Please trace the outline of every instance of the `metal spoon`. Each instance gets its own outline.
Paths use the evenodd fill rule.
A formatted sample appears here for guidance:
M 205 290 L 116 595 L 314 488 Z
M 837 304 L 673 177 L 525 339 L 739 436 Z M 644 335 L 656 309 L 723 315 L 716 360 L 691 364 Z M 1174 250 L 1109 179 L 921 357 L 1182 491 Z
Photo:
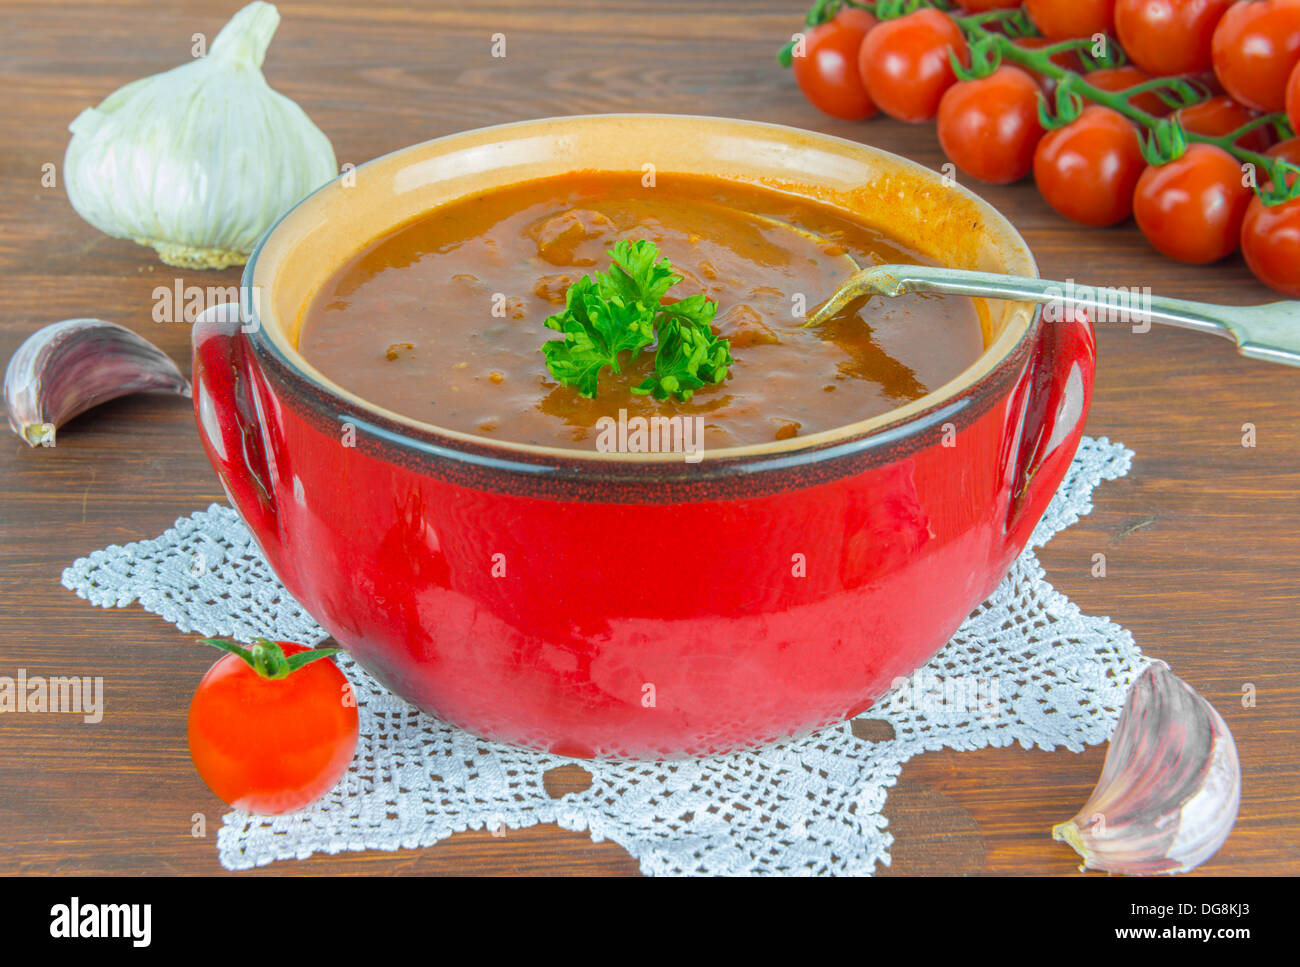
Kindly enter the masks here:
M 854 301 L 874 294 L 893 297 L 912 292 L 930 292 L 1046 304 L 1053 303 L 1114 313 L 1120 291 L 1082 287 L 1034 278 L 927 266 L 886 264 L 860 270 L 841 284 L 832 296 L 812 313 L 804 327 L 821 325 Z M 1225 306 L 1164 297 L 1143 295 L 1140 299 L 1117 303 L 1131 322 L 1149 321 L 1210 333 L 1233 339 L 1243 356 L 1300 367 L 1300 302 L 1285 301 L 1250 307 Z

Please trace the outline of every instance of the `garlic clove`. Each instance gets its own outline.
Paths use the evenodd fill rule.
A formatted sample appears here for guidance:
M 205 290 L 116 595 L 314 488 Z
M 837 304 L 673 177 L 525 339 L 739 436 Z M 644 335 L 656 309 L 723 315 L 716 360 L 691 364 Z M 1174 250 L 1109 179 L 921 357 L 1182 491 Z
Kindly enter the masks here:
M 1140 874 L 1187 872 L 1212 856 L 1227 838 L 1236 819 L 1240 800 L 1241 774 L 1235 743 L 1225 721 L 1203 696 L 1173 673 L 1163 662 L 1153 662 L 1133 685 L 1107 752 L 1102 773 L 1094 792 L 1075 817 L 1053 828 L 1053 839 L 1069 843 L 1083 858 L 1083 867 L 1115 873 Z
M 3 393 L 10 427 L 32 447 L 54 445 L 55 429 L 77 415 L 108 400 L 140 391 L 163 390 L 190 397 L 190 385 L 170 358 L 150 342 L 123 326 L 96 319 L 71 319 L 47 325 L 30 336 L 11 357 L 5 373 Z
M 207 55 L 163 73 L 132 81 L 74 119 L 64 162 L 64 178 L 69 200 L 80 216 L 106 234 L 153 247 L 165 264 L 188 268 L 222 268 L 245 263 L 257 240 L 286 210 L 337 174 L 336 159 L 328 139 L 295 102 L 270 88 L 259 68 L 281 17 L 274 6 L 258 0 L 239 10 L 213 41 Z

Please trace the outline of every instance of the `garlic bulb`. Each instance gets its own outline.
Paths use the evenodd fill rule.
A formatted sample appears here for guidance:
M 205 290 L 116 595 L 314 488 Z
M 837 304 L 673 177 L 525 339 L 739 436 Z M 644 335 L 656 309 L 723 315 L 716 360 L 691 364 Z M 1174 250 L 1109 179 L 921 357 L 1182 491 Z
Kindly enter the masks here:
M 328 140 L 296 103 L 271 89 L 259 69 L 280 19 L 276 7 L 260 0 L 242 8 L 215 38 L 207 55 L 169 71 L 134 81 L 109 96 L 99 107 L 85 110 L 69 125 L 73 135 L 64 159 L 64 175 L 71 204 L 85 220 L 109 235 L 152 246 L 165 264 L 189 268 L 221 268 L 244 263 L 259 237 L 287 209 L 336 174 L 336 158 Z
M 1223 718 L 1196 690 L 1172 673 L 1163 662 L 1153 662 L 1134 684 L 1107 751 L 1101 776 L 1093 794 L 1074 818 L 1053 828 L 1053 838 L 1070 844 L 1084 859 L 1084 867 L 1116 873 L 1142 874 L 1185 872 L 1209 858 L 1225 841 L 1235 821 L 1240 800 L 1241 774 L 1234 740 Z

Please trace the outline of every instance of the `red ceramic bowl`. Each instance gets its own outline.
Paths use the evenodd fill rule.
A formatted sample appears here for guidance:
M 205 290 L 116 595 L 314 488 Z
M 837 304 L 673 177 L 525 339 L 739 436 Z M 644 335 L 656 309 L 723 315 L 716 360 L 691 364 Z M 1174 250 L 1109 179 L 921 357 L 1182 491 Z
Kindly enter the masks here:
M 318 286 L 355 250 L 409 218 L 471 192 L 574 169 L 703 173 L 763 185 L 834 205 L 954 267 L 1035 275 L 1031 253 L 1007 221 L 974 195 L 915 164 L 869 147 L 790 128 L 724 119 L 623 114 L 518 123 L 441 138 L 375 160 L 303 201 L 271 231 L 247 265 L 245 284 L 254 294 L 252 318 L 240 326 L 234 313 L 211 309 L 194 327 L 194 396 L 201 437 L 230 497 L 287 589 L 371 674 L 415 706 L 479 735 L 567 755 L 660 758 L 720 753 L 798 735 L 857 714 L 931 656 L 1005 575 L 1062 478 L 1080 439 L 1094 375 L 1094 340 L 1087 322 L 1046 323 L 1025 304 L 993 303 L 983 356 L 957 379 L 903 408 L 829 432 L 758 446 L 709 452 L 693 465 L 672 454 L 608 454 L 504 443 L 420 423 L 360 399 L 318 373 L 294 349 L 304 305 Z

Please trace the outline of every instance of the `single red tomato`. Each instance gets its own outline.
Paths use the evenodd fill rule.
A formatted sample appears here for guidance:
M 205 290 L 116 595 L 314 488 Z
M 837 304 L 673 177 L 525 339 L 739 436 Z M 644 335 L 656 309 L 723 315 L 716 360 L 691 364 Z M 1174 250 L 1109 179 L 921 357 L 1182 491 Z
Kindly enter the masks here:
M 1221 259 L 1236 250 L 1240 242 L 1242 222 L 1253 193 L 1244 183 L 1241 164 L 1222 148 L 1195 142 L 1178 158 L 1163 165 L 1147 167 L 1138 181 L 1133 200 L 1134 216 L 1142 232 L 1155 248 L 1169 257 L 1188 263 L 1201 264 Z
M 1175 116 L 1186 130 L 1212 137 L 1219 137 L 1237 130 L 1253 120 L 1260 117 L 1258 113 L 1238 103 L 1224 94 L 1175 111 Z M 1267 150 L 1273 141 L 1271 125 L 1265 124 L 1255 128 L 1236 141 L 1242 148 L 1261 152 Z
M 1232 4 L 1222 17 L 1213 35 L 1212 49 L 1215 72 L 1226 91 L 1241 103 L 1260 111 L 1273 112 L 1284 110 L 1288 80 L 1300 56 L 1300 3 L 1295 0 L 1251 0 Z
M 1051 61 L 1058 66 L 1071 71 L 1078 72 L 1082 71 L 1082 64 L 1077 55 L 1072 51 L 1063 51 L 1052 55 Z M 1037 50 L 1052 45 L 1054 42 L 1044 37 L 1036 36 L 1012 38 L 1012 43 L 1027 50 Z M 1057 83 L 1055 79 L 1020 65 L 1015 65 L 1031 75 L 1042 87 L 1045 93 L 1050 96 L 1055 89 Z
M 1285 95 L 1285 109 L 1293 130 L 1300 134 L 1300 62 L 1298 62 L 1291 72 Z
M 1018 68 L 1003 64 L 987 77 L 955 84 L 943 94 L 938 113 L 938 137 L 945 154 L 963 171 L 983 181 L 1002 184 L 1017 181 L 1032 170 L 1035 147 L 1044 133 L 1038 118 L 1039 86 L 1029 74 Z
M 1132 211 L 1133 191 L 1146 163 L 1142 155 L 1136 127 L 1115 111 L 1096 105 L 1085 107 L 1080 117 L 1069 125 L 1047 133 L 1039 142 L 1034 159 L 1034 173 L 1039 190 L 1050 205 L 1067 218 L 1086 225 L 1105 226 L 1123 221 Z
M 1024 4 L 1031 19 L 1045 37 L 1055 41 L 1091 37 L 1097 34 L 1114 35 L 1114 9 L 1116 0 L 1025 0 Z
M 299 644 L 260 639 L 246 647 L 214 639 L 209 642 L 231 652 L 217 661 L 199 683 L 188 712 L 188 738 L 191 757 L 200 777 L 219 798 L 236 808 L 261 814 L 279 814 L 301 809 L 331 790 L 347 769 L 356 751 L 359 727 L 355 698 L 345 676 L 328 657 L 338 649 L 311 649 Z
M 1153 80 L 1151 76 L 1130 64 L 1120 67 L 1095 70 L 1084 75 L 1086 81 L 1103 90 L 1115 92 L 1122 92 Z M 1129 100 L 1132 105 L 1156 117 L 1163 117 L 1173 109 L 1153 91 L 1148 91 L 1132 96 Z
M 1245 212 L 1245 219 L 1242 223 L 1242 254 L 1254 275 L 1268 286 L 1294 298 L 1300 298 L 1300 201 L 1293 200 L 1279 205 L 1267 205 L 1260 199 L 1254 197 Z M 1290 162 L 1300 168 L 1300 138 L 1289 138 L 1269 148 L 1268 155 Z M 1296 174 L 1286 180 L 1294 186 Z
M 857 67 L 859 51 L 865 36 L 877 23 L 876 18 L 864 10 L 843 9 L 832 20 L 811 29 L 805 36 L 802 55 L 793 57 L 792 66 L 796 82 L 807 100 L 815 107 L 831 116 L 850 121 L 862 120 L 877 114 L 877 108 L 863 84 Z
M 1266 206 L 1260 198 L 1256 197 L 1250 201 L 1242 226 L 1241 243 L 1244 259 L 1254 275 L 1268 286 L 1292 298 L 1300 298 L 1300 198 L 1274 206 Z
M 868 34 L 862 45 L 859 56 L 859 69 L 863 83 L 881 110 L 892 117 L 914 123 L 927 121 L 935 117 L 944 91 L 957 81 L 949 60 L 949 50 L 955 51 L 960 63 L 969 65 L 969 52 L 962 32 L 950 17 L 936 9 L 925 8 L 899 18 L 883 22 Z
M 1150 74 L 1157 76 L 1187 74 L 1209 70 L 1212 66 L 1212 37 L 1219 20 L 1234 0 L 1117 0 L 1115 7 L 1115 27 L 1123 50 L 1136 65 Z

